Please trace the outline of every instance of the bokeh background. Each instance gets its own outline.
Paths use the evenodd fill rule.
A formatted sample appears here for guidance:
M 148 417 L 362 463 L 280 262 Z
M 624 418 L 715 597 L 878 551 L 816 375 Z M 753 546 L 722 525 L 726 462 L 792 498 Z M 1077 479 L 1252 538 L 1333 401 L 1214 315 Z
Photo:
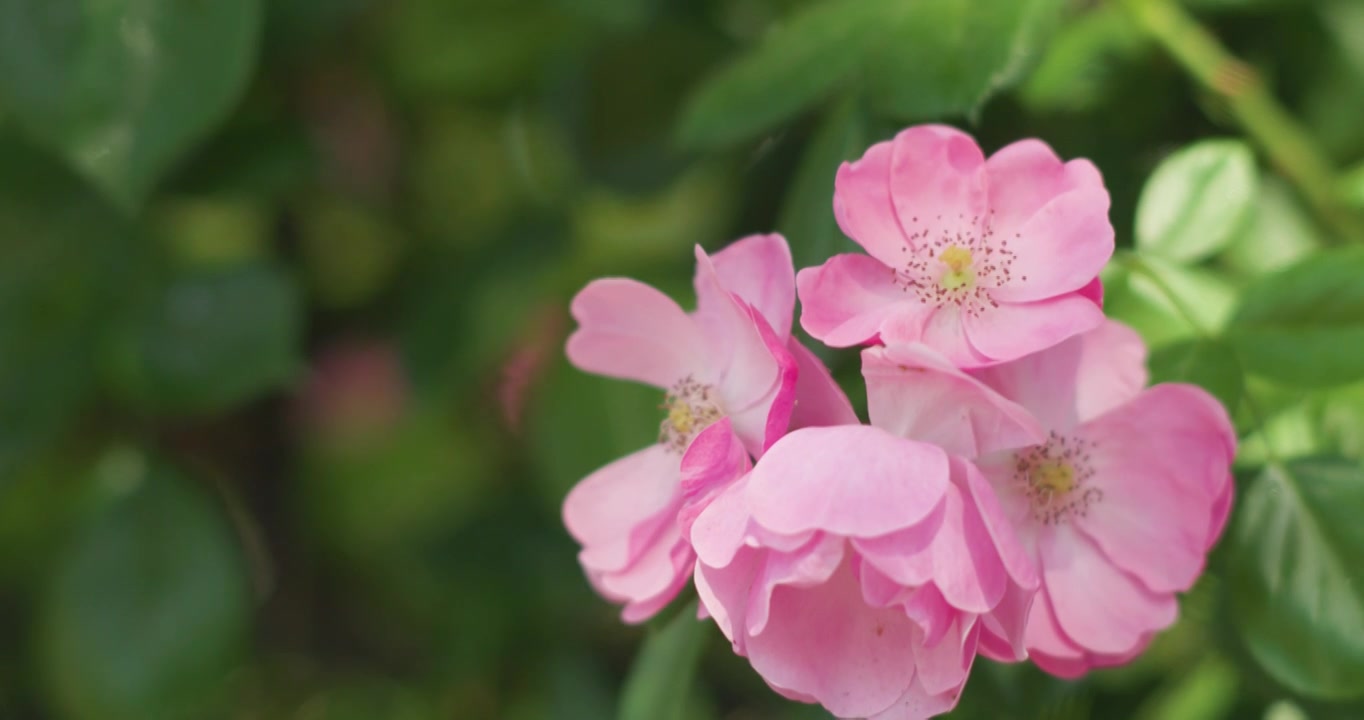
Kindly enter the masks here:
M 656 391 L 579 374 L 562 357 L 571 294 L 596 275 L 630 275 L 657 285 L 688 306 L 693 245 L 713 250 L 742 234 L 783 230 L 801 267 L 856 248 L 834 226 L 830 204 L 835 167 L 911 122 L 948 121 L 973 131 L 988 153 L 1020 137 L 1042 137 L 1066 157 L 1089 156 L 1106 175 L 1120 247 L 1133 248 L 1143 187 L 1171 153 L 1208 138 L 1228 139 L 1178 174 L 1173 197 L 1228 211 L 1195 232 L 1217 250 L 1115 265 L 1106 276 L 1109 309 L 1167 352 L 1157 375 L 1198 379 L 1235 404 L 1243 391 L 1241 369 L 1202 363 L 1200 333 L 1226 323 L 1242 287 L 1296 259 L 1360 238 L 1364 150 L 1364 3 L 1339 0 L 106 0 L 0 0 L 0 719 L 712 719 L 825 718 L 773 694 L 710 626 L 667 625 L 686 599 L 651 627 L 628 627 L 588 588 L 558 513 L 567 488 L 591 470 L 654 439 L 660 417 Z M 979 662 L 955 718 L 1364 718 L 1364 583 L 1345 561 L 1364 560 L 1364 539 L 1347 525 L 1334 538 L 1346 591 L 1321 590 L 1314 634 L 1279 639 L 1316 662 L 1297 675 L 1265 661 L 1235 609 L 1225 542 L 1173 628 L 1133 665 L 1065 683 L 1026 667 Z M 1364 391 L 1299 390 L 1261 381 L 1261 415 L 1244 423 L 1247 466 L 1328 450 L 1356 469 L 1332 502 L 1349 518 L 1363 513 Z M 1244 64 L 1210 64 L 1179 22 L 1194 22 Z M 854 353 L 823 355 L 864 409 Z M 1261 95 L 1291 125 L 1256 127 Z

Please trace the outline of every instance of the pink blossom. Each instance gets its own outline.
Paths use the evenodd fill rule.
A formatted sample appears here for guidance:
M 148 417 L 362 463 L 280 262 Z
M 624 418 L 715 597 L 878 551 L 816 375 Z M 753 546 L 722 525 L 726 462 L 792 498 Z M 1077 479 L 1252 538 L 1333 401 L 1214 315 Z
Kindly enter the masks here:
M 598 469 L 579 483 L 566 498 L 562 515 L 569 531 L 584 547 L 578 558 L 595 588 L 606 598 L 626 604 L 622 617 L 628 622 L 644 621 L 674 598 L 690 575 L 695 556 L 683 534 L 703 505 L 782 435 L 795 417 L 804 425 L 847 422 L 853 410 L 821 364 L 788 336 L 795 298 L 793 269 L 787 244 L 779 235 L 745 237 L 712 257 L 696 248 L 698 311 L 689 314 L 658 290 L 627 278 L 594 280 L 575 297 L 570 308 L 580 327 L 567 341 L 567 357 L 582 370 L 658 386 L 665 392 L 658 442 Z
M 725 489 L 696 518 L 691 534 L 698 557 L 694 578 L 704 613 L 711 615 L 733 646 L 779 694 L 801 701 L 819 703 L 838 716 L 892 720 L 929 717 L 954 708 L 974 658 L 982 628 L 981 616 L 1007 603 L 1011 577 L 1029 581 L 1030 568 L 979 470 L 934 445 L 902 439 L 874 427 L 853 425 L 796 430 L 775 443 L 748 474 Z
M 923 437 L 927 426 L 951 449 L 974 457 L 1040 573 L 1041 587 L 1028 617 L 1025 642 L 1030 658 L 1052 673 L 1073 678 L 1092 668 L 1122 664 L 1143 650 L 1155 633 L 1173 624 L 1177 612 L 1176 593 L 1188 590 L 1202 572 L 1207 552 L 1221 533 L 1233 497 L 1230 469 L 1236 439 L 1225 410 L 1208 393 L 1188 384 L 1163 384 L 1146 389 L 1145 348 L 1135 332 L 1117 323 L 1109 322 L 1057 346 L 1012 362 L 967 373 L 945 367 L 928 352 L 887 348 L 865 351 L 872 423 L 903 429 L 908 437 Z M 1020 408 L 1032 416 L 1047 435 L 1041 442 L 1022 443 Z M 951 385 L 956 403 L 941 400 L 939 388 Z M 934 420 L 899 417 L 929 411 Z M 982 644 L 983 653 L 998 655 Z
M 1097 326 L 1102 320 L 1097 274 L 1113 252 L 1114 234 L 1107 217 L 1109 198 L 1097 169 L 1085 159 L 1062 162 L 1043 141 L 1026 140 L 1009 145 L 987 159 L 970 136 L 947 126 L 925 125 L 905 129 L 893 140 L 873 145 L 859 161 L 843 164 L 837 175 L 833 209 L 841 229 L 869 253 L 837 255 L 820 267 L 803 269 L 798 276 L 803 328 L 828 345 L 844 347 L 870 343 L 925 343 L 959 367 L 979 367 L 1024 356 Z

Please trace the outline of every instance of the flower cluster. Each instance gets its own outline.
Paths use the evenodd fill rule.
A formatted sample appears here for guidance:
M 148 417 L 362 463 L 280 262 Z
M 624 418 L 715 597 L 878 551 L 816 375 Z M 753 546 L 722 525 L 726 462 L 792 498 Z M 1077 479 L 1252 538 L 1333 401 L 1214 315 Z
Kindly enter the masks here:
M 1043 142 L 1025 139 L 986 158 L 972 138 L 950 127 L 917 125 L 838 170 L 832 207 L 841 229 L 867 252 L 839 255 L 796 274 L 785 239 L 772 234 L 741 239 L 712 256 L 696 249 L 696 312 L 689 313 L 649 285 L 615 277 L 591 282 L 571 303 L 579 327 L 567 343 L 568 358 L 585 371 L 653 384 L 665 392 L 657 443 L 593 472 L 569 493 L 563 513 L 589 580 L 604 597 L 623 604 L 626 622 L 644 621 L 693 582 L 701 609 L 777 693 L 820 704 L 840 718 L 925 718 L 954 708 L 976 655 L 1002 661 L 1031 660 L 1050 673 L 1068 677 L 1133 659 L 1177 614 L 1176 594 L 1194 584 L 1229 512 L 1235 438 L 1224 408 L 1199 388 L 1178 383 L 1146 387 L 1146 349 L 1134 331 L 1104 318 L 1098 274 L 1114 250 L 1107 195 L 1098 170 L 1086 160 L 1061 161 Z M 870 424 L 863 424 L 822 362 L 790 334 L 797 294 L 802 328 L 830 347 L 860 346 Z

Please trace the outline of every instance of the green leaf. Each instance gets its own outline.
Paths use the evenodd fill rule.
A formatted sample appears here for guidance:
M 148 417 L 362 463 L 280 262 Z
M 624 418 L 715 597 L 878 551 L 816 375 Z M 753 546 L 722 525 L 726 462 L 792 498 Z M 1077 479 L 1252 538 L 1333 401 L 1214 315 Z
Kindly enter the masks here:
M 1087 11 L 1062 27 L 1046 46 L 1044 54 L 1018 91 L 1022 100 L 1031 110 L 1050 111 L 1081 111 L 1093 108 L 1114 92 L 1120 92 L 1121 86 L 1113 81 L 1122 64 L 1132 61 L 1154 44 L 1141 28 L 1133 23 L 1127 9 L 1113 4 L 1102 4 Z
M 1364 208 L 1364 165 L 1360 165 L 1347 172 L 1340 182 L 1341 192 L 1346 202 L 1357 208 Z
M 124 449 L 99 479 L 117 495 L 75 538 L 58 566 L 41 610 L 39 658 L 50 702 L 72 720 L 130 720 L 201 717 L 227 674 L 242 660 L 250 617 L 250 597 L 245 568 L 230 527 L 199 492 L 176 473 L 158 465 L 149 467 L 143 455 Z
M 854 250 L 854 246 L 846 240 L 837 225 L 832 210 L 835 176 L 841 162 L 855 158 L 865 149 L 866 120 L 857 98 L 851 98 L 830 109 L 808 145 L 798 170 L 786 194 L 777 228 L 790 242 L 795 268 L 800 268 L 820 265 L 837 252 Z
M 991 95 L 1015 82 L 1031 60 L 1041 38 L 1052 28 L 1064 3 L 1059 0 L 828 0 L 801 8 L 775 29 L 755 48 L 712 77 L 692 97 L 682 117 L 678 135 L 684 146 L 709 147 L 747 140 L 774 127 L 823 98 L 857 71 L 877 112 L 903 121 L 975 113 Z
M 691 147 L 717 146 L 749 139 L 779 124 L 827 95 L 832 88 L 856 69 L 869 45 L 885 41 L 886 26 L 905 12 L 899 0 L 828 0 L 802 8 L 769 33 L 758 46 L 706 81 L 690 99 L 682 115 L 678 133 L 681 144 Z
M 300 298 L 291 278 L 265 263 L 218 270 L 199 270 L 175 277 L 152 298 L 141 317 L 114 337 L 108 351 L 109 373 L 115 391 L 126 400 L 151 411 L 172 414 L 215 413 L 252 399 L 294 377 L 301 364 L 302 324 Z
M 1321 231 L 1286 181 L 1266 177 L 1261 183 L 1249 218 L 1218 259 L 1236 272 L 1252 276 L 1281 269 L 1325 247 Z
M 1149 363 L 1152 384 L 1160 382 L 1186 382 L 1200 386 L 1212 394 L 1231 412 L 1237 408 L 1244 390 L 1244 377 L 1240 363 L 1233 349 L 1222 341 L 1201 339 L 1184 341 L 1161 348 L 1152 353 Z
M 664 627 L 652 629 L 632 667 L 623 691 L 618 720 L 680 720 L 685 716 L 686 702 L 699 659 L 708 633 L 713 632 L 709 624 L 696 620 L 696 602 L 685 605 Z
M 1255 199 L 1258 178 L 1253 153 L 1243 142 L 1232 140 L 1205 140 L 1187 147 L 1169 156 L 1158 166 L 1145 186 L 1138 203 L 1136 222 L 1136 245 L 1144 252 L 1183 262 L 1195 262 L 1209 257 L 1227 245 L 1246 220 Z
M 1037 58 L 1045 39 L 1054 30 L 1064 7 L 1064 0 L 895 0 L 898 11 L 882 28 L 884 40 L 868 46 L 865 68 L 868 84 L 868 95 L 878 113 L 906 121 L 965 115 L 973 118 L 994 94 L 1013 85 Z
M 94 356 L 98 338 L 116 310 L 123 292 L 118 283 L 137 283 L 138 277 L 129 266 L 137 256 L 129 227 L 105 201 L 63 167 L 28 146 L 0 138 L 0 480 L 7 479 L 36 452 L 56 437 L 80 410 L 95 386 Z
M 1359 523 L 1359 509 L 1364 506 L 1364 471 L 1357 464 L 1338 459 L 1311 459 L 1267 468 L 1241 499 L 1233 536 L 1235 544 L 1231 562 L 1233 610 L 1251 653 L 1270 674 L 1294 690 L 1311 696 L 1340 699 L 1364 695 L 1364 524 Z
M 1249 370 L 1286 385 L 1301 387 L 1326 387 L 1364 378 L 1364 322 L 1364 249 L 1352 248 L 1319 253 L 1272 275 L 1267 275 L 1246 289 L 1228 328 L 1237 351 Z
M 255 58 L 261 15 L 258 0 L 139 0 L 135 2 L 100 3 L 77 0 L 0 0 L 0 101 L 27 132 L 59 151 L 67 161 L 126 209 L 135 209 L 170 165 L 212 130 L 229 112 L 246 87 Z

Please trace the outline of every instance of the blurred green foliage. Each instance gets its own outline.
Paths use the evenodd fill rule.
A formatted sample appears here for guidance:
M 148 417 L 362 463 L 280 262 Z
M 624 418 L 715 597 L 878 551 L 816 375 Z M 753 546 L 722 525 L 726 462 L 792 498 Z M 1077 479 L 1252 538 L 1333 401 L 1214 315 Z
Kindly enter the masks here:
M 1364 11 L 1355 0 L 1188 0 L 1180 5 L 1243 62 L 1229 78 L 1258 77 L 1306 138 L 1284 154 L 1231 92 L 1199 82 L 1170 40 L 1137 20 L 1176 6 L 1167 0 L 0 0 L 0 718 L 65 720 L 459 718 L 820 718 L 820 709 L 780 700 L 682 599 L 649 630 L 625 626 L 583 579 L 558 512 L 564 493 L 585 473 L 653 440 L 660 399 L 653 390 L 580 374 L 561 356 L 570 295 L 593 276 L 630 274 L 688 301 L 692 244 L 714 249 L 745 233 L 784 231 L 800 267 L 853 249 L 832 220 L 833 171 L 909 122 L 942 121 L 969 127 L 988 152 L 1027 135 L 1098 164 L 1111 191 L 1121 253 L 1105 274 L 1108 312 L 1136 327 L 1153 346 L 1153 378 L 1200 383 L 1226 402 L 1244 436 L 1233 525 L 1174 628 L 1132 665 L 1064 683 L 1029 667 L 979 662 L 955 718 L 1355 718 L 1364 715 L 1364 470 L 1364 261 L 1348 232 L 1364 212 Z M 862 408 L 855 353 L 823 353 Z M 1326 190 L 1302 174 L 1299 153 L 1312 153 L 1331 175 Z

